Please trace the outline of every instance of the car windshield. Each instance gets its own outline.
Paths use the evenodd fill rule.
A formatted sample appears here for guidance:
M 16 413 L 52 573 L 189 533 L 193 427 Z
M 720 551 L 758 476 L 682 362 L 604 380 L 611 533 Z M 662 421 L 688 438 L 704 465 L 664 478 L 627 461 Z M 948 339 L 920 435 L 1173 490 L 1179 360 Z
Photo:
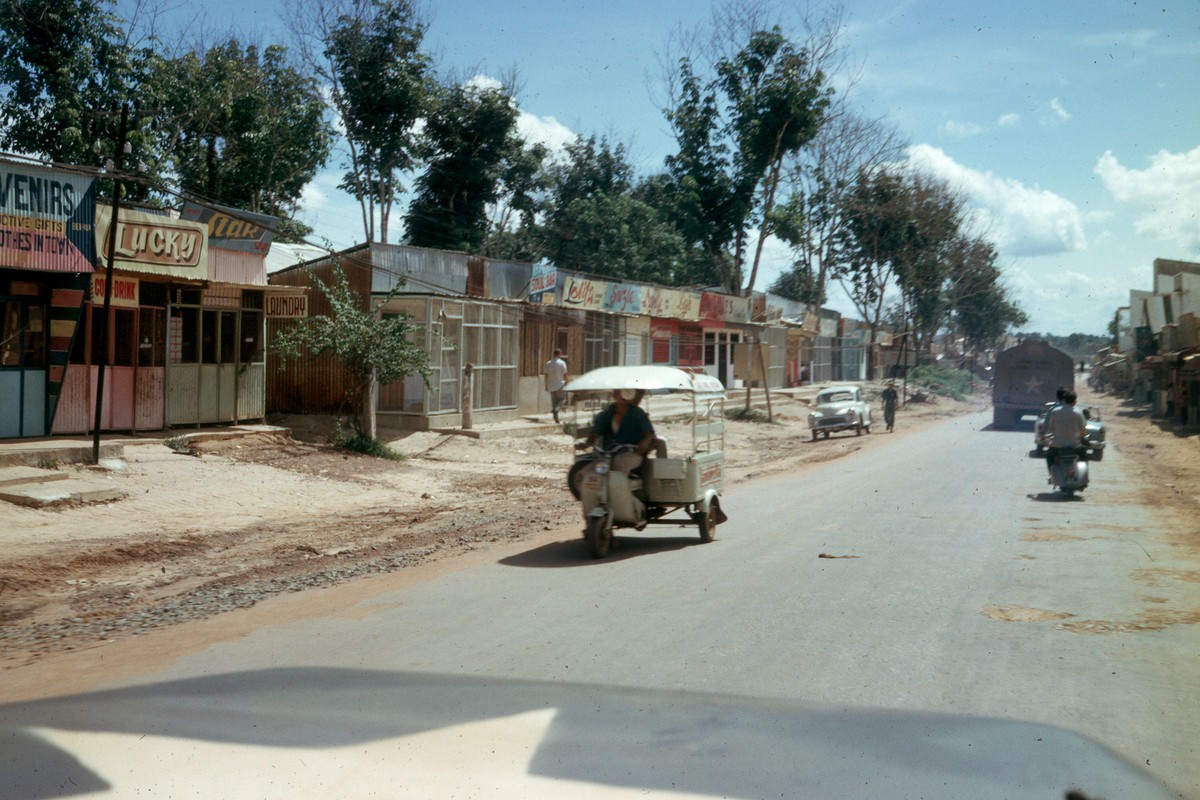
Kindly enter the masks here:
M 854 400 L 854 396 L 852 392 L 846 391 L 840 391 L 826 394 L 818 395 L 818 404 L 841 402 Z

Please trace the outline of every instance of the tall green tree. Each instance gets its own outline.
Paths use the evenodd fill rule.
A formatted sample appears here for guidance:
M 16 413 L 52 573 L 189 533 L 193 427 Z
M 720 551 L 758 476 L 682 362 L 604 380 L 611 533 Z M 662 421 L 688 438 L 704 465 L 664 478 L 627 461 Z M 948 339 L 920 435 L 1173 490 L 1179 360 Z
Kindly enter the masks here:
M 402 177 L 416 165 L 417 122 L 425 116 L 433 83 L 431 59 L 422 48 L 427 25 L 408 0 L 295 0 L 289 8 L 295 35 L 314 75 L 326 90 L 329 103 L 344 130 L 345 170 L 339 187 L 353 195 L 360 203 L 364 235 L 368 241 L 387 242 L 393 205 L 403 190 Z
M 991 244 L 979 238 L 961 237 L 956 246 L 957 255 L 953 278 L 948 290 L 949 303 L 953 313 L 953 325 L 963 337 L 968 347 L 974 354 L 993 348 L 1006 333 L 1027 323 L 1028 317 L 1014 302 L 1002 282 L 1002 272 L 996 265 L 996 250 Z
M 833 276 L 838 279 L 870 330 L 869 353 L 873 352 L 886 309 L 885 304 L 899 264 L 904 257 L 912 234 L 909 187 L 904 175 L 893 171 L 863 168 L 850 191 L 842 195 L 837 213 L 843 224 L 834 236 L 832 263 Z M 876 360 L 872 356 L 867 362 L 872 368 Z
M 674 285 L 685 271 L 683 241 L 673 224 L 656 208 L 645 187 L 637 182 L 624 146 L 591 136 L 577 140 L 566 148 L 567 158 L 551 170 L 552 180 L 551 199 L 542 232 L 543 254 L 561 268 L 606 277 L 646 281 Z
M 845 95 L 841 95 L 835 107 L 826 115 L 816 138 L 790 158 L 785 176 L 787 198 L 774 209 L 772 228 L 777 237 L 788 244 L 794 261 L 779 277 L 771 290 L 807 304 L 814 310 L 828 300 L 828 283 L 843 274 L 839 261 L 850 213 L 853 208 L 853 194 L 862 176 L 876 173 L 886 165 L 900 160 L 904 143 L 893 127 L 880 120 L 864 117 L 847 107 Z
M 708 261 L 712 272 L 730 292 L 753 291 L 765 241 L 771 234 L 772 210 L 775 206 L 786 158 L 809 142 L 816 134 L 831 92 L 825 84 L 825 75 L 815 67 L 808 51 L 789 40 L 778 26 L 752 31 L 742 49 L 713 63 L 710 77 L 704 78 L 691 57 L 681 58 L 675 83 L 677 89 L 665 113 L 676 137 L 679 151 L 668 158 L 667 167 L 676 184 L 678 194 L 677 215 L 685 240 Z M 748 278 L 744 275 L 747 241 L 756 227 L 757 240 Z
M 171 121 L 173 139 L 168 151 L 182 190 L 199 198 L 287 219 L 294 218 L 303 189 L 329 157 L 333 132 L 325 118 L 325 105 L 316 82 L 289 65 L 285 48 L 273 44 L 261 52 L 253 45 L 244 47 L 235 38 L 201 52 L 192 51 L 180 57 L 160 62 L 153 80 Z
M 488 226 L 487 208 L 500 198 L 502 181 L 514 163 L 521 161 L 524 143 L 516 133 L 518 110 L 509 91 L 501 87 L 468 84 L 445 87 L 425 119 L 422 150 L 427 169 L 415 181 L 415 194 L 405 218 L 408 243 L 417 246 L 476 252 L 482 249 Z
M 0 11 L 0 147 L 69 164 L 99 166 L 112 156 L 120 104 L 138 97 L 146 80 L 152 56 L 151 48 L 132 43 L 125 22 L 114 13 L 115 4 L 106 0 L 5 0 Z M 151 138 L 135 123 L 127 134 L 135 158 L 157 163 Z M 136 196 L 145 193 L 136 183 L 128 188 Z

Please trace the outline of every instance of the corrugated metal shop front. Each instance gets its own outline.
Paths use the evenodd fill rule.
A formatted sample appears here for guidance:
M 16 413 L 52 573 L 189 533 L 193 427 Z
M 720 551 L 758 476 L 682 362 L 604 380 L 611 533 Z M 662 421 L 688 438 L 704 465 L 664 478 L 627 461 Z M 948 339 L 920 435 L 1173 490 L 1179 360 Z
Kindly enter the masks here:
M 405 296 L 392 299 L 382 310 L 383 315 L 407 313 L 416 325 L 412 341 L 425 349 L 431 370 L 429 387 L 417 373 L 400 382 L 379 387 L 378 411 L 412 415 L 459 414 L 462 410 L 462 381 L 464 365 L 473 364 L 472 398 L 474 410 L 479 412 L 515 409 L 517 404 L 518 338 L 521 307 L 454 298 Z

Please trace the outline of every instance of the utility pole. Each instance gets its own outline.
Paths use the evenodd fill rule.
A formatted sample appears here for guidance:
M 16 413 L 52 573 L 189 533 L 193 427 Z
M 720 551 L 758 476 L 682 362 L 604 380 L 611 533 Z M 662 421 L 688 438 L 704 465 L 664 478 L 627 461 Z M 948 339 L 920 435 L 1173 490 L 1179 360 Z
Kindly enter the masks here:
M 116 242 L 118 231 L 120 201 L 123 185 L 119 177 L 128 145 L 127 140 L 130 105 L 126 102 L 122 107 L 113 164 L 113 185 L 112 212 L 107 235 L 106 267 L 100 340 L 100 355 L 93 423 L 93 441 L 92 464 L 98 464 L 100 459 L 100 439 L 106 368 L 109 357 L 109 332 L 111 325 L 110 315 Z

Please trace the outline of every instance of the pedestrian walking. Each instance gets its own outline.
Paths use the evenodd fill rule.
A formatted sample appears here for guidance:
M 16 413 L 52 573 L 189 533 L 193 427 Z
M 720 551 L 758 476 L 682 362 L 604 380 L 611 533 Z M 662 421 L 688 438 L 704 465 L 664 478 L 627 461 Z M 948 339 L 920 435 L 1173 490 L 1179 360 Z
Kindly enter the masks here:
M 559 422 L 559 414 L 566 400 L 566 394 L 564 388 L 569 379 L 568 366 L 563 358 L 561 349 L 553 349 L 552 357 L 544 366 L 544 383 L 546 391 L 550 394 L 553 418 L 555 422 Z
M 888 381 L 886 388 L 881 394 L 881 398 L 884 404 L 884 417 L 887 431 L 892 432 L 894 427 L 896 408 L 898 400 L 898 394 L 895 388 L 893 381 Z

